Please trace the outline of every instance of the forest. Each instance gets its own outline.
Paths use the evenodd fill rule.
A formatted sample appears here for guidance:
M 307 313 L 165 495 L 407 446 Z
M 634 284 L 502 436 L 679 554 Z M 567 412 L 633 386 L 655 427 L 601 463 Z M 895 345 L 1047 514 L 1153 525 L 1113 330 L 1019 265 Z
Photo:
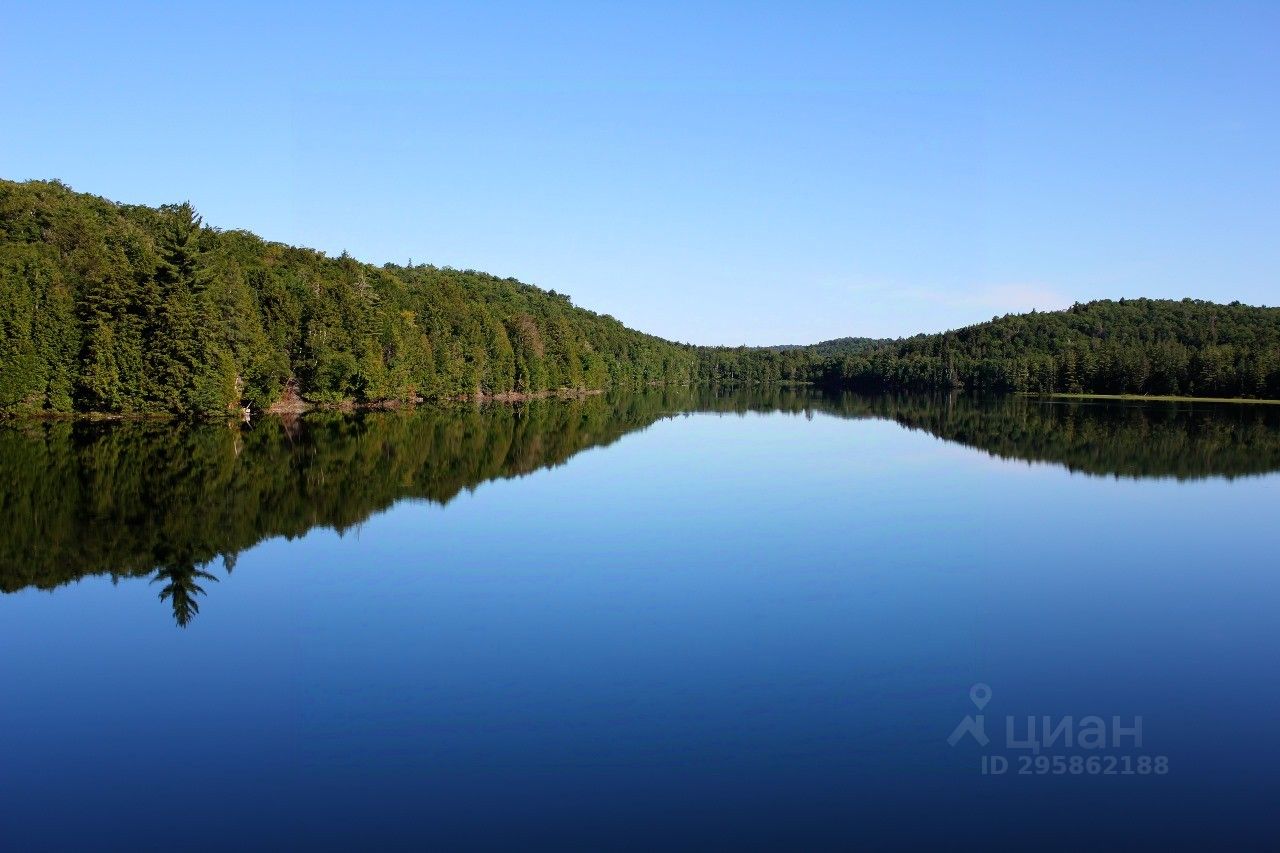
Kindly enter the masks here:
M 734 383 L 811 382 L 831 388 L 872 392 L 897 391 L 950 391 L 1170 396 L 1280 399 L 1280 309 L 1190 300 L 1119 299 L 1077 304 L 1063 311 L 1011 315 L 952 331 L 895 340 L 843 338 L 803 347 L 699 347 L 698 374 L 702 381 Z
M 118 204 L 50 181 L 0 182 L 0 414 L 83 413 L 217 417 L 270 409 L 286 401 L 322 406 L 386 406 L 409 402 L 479 398 L 515 398 L 651 385 L 808 383 L 857 391 L 949 391 L 1104 394 L 1280 399 L 1280 309 L 1184 300 L 1119 299 L 1077 304 L 1063 311 L 1011 315 L 952 331 L 894 340 L 848 337 L 806 346 L 714 347 L 676 343 L 627 328 L 616 319 L 574 306 L 568 297 L 511 279 L 422 264 L 377 266 L 207 226 L 189 203 L 152 207 Z
M 565 295 L 482 273 L 423 265 L 374 265 L 263 240 L 247 232 L 213 229 L 186 203 L 155 208 L 120 204 L 71 190 L 57 181 L 0 182 L 0 411 L 206 416 L 267 409 L 291 391 L 313 404 L 370 403 L 513 395 L 695 381 L 696 350 L 628 329 L 614 318 L 575 307 Z
M 921 335 L 814 361 L 813 380 L 830 386 L 861 390 L 945 390 L 996 391 L 1280 399 L 1280 309 L 1192 300 L 1119 299 L 1076 304 L 1066 310 L 1012 315 L 942 334 Z

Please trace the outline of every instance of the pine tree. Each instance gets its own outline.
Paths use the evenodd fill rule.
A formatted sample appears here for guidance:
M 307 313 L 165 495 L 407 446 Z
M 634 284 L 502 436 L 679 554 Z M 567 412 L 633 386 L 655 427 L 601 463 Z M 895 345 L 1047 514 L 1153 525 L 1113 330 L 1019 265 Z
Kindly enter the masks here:
M 148 336 L 150 398 L 159 408 L 188 415 L 212 415 L 226 412 L 237 400 L 235 363 L 233 357 L 217 339 L 214 323 L 214 313 L 207 298 L 209 275 L 202 258 L 201 240 L 202 220 L 190 203 L 162 207 L 166 218 L 159 242 L 160 257 L 154 276 L 160 300 L 160 309 Z

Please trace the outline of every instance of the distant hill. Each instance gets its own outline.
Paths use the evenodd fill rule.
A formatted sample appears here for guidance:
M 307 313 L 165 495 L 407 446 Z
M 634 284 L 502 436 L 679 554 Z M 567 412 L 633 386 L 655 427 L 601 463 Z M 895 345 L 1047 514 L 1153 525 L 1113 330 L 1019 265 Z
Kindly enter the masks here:
M 813 378 L 830 385 L 871 390 L 896 389 L 928 390 L 958 388 L 974 390 L 1202 396 L 1207 397 L 1280 398 L 1280 308 L 1247 306 L 1237 302 L 1226 305 L 1196 300 L 1118 299 L 1077 304 L 1066 310 L 1012 315 L 945 333 L 922 335 L 830 358 L 815 366 Z
M 879 346 L 892 343 L 894 339 L 880 339 L 860 337 L 844 337 L 821 342 L 816 344 L 790 344 L 759 347 L 754 349 L 771 350 L 781 352 L 785 351 L 802 350 L 812 355 L 829 356 L 856 353 Z
M 774 382 L 810 382 L 820 375 L 824 360 L 847 355 L 854 355 L 893 342 L 888 339 L 848 337 L 807 345 L 792 344 L 757 347 L 698 347 L 698 376 L 701 381 L 727 383 L 766 384 Z
M 894 343 L 894 339 L 881 339 L 861 337 L 843 337 L 822 342 L 806 347 L 809 352 L 818 357 L 832 357 L 848 355 L 854 355 Z

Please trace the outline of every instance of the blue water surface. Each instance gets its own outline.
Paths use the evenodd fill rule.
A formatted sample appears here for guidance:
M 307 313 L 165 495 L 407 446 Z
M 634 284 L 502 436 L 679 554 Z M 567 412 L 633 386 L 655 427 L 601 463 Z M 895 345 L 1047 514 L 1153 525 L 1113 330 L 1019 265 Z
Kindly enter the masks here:
M 146 577 L 89 574 L 52 590 L 24 587 L 0 598 L 0 845 L 8 849 L 405 848 L 907 847 L 1105 846 L 1275 842 L 1270 818 L 1280 757 L 1276 539 L 1280 476 L 1131 478 L 1076 472 L 1057 462 L 1015 460 L 882 418 L 840 418 L 820 412 L 691 413 L 668 418 L 524 475 L 478 482 L 445 504 L 404 498 L 339 533 L 323 525 L 291 540 L 277 535 L 240 552 L 230 573 L 215 559 L 195 619 L 180 629 Z M 1166 773 L 1017 773 L 1034 752 L 1005 743 L 1007 715 L 1024 735 L 1027 716 L 1141 720 L 1142 736 L 1097 751 L 1053 745 L 1038 755 L 1166 759 Z M 992 743 L 946 739 L 966 716 L 981 713 Z M 1009 759 L 1007 774 L 982 774 L 983 756 Z M 969 694 L 974 683 L 990 685 L 991 700 L 978 710 Z

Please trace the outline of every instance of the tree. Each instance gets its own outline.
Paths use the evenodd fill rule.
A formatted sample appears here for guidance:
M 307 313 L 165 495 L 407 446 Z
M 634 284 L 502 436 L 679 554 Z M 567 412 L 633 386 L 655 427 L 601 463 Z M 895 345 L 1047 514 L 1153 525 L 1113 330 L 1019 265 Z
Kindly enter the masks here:
M 207 298 L 210 276 L 203 262 L 203 252 L 200 242 L 203 221 L 188 202 L 163 208 L 164 221 L 159 240 L 159 259 L 154 276 L 160 301 L 147 338 L 150 383 L 149 398 L 161 409 L 188 415 L 212 415 L 227 412 L 238 400 L 235 364 L 232 355 L 216 338 L 215 313 Z

